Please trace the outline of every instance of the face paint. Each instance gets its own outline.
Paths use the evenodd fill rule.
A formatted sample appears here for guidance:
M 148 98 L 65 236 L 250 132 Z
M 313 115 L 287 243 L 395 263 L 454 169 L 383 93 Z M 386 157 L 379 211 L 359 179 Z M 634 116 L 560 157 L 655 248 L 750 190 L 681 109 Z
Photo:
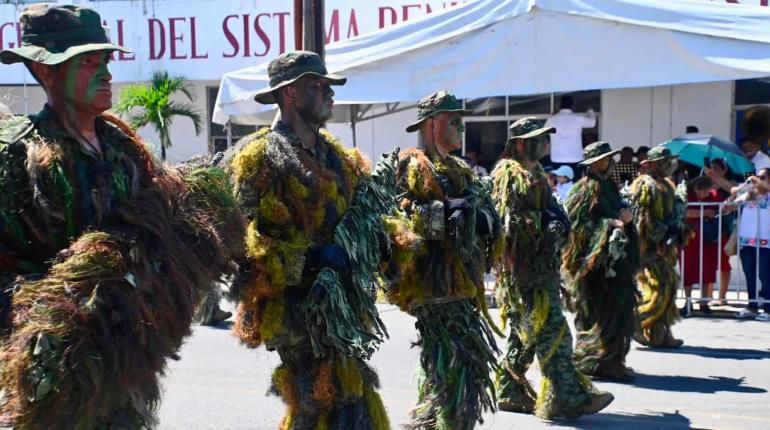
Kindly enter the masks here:
M 668 159 L 660 162 L 658 166 L 657 170 L 661 176 L 669 177 L 673 175 L 677 170 L 678 164 L 675 160 Z
M 297 84 L 298 95 L 295 101 L 295 108 L 302 118 L 309 123 L 319 125 L 323 124 L 332 118 L 333 114 L 332 110 L 334 93 L 327 79 L 314 76 L 310 76 L 300 80 Z
M 432 119 L 433 135 L 436 148 L 441 155 L 445 156 L 451 152 L 462 148 L 462 136 L 465 130 L 461 116 L 455 113 L 444 112 L 437 115 Z
M 64 83 L 63 94 L 62 94 L 68 113 L 73 114 L 78 112 L 95 114 L 99 114 L 109 109 L 112 105 L 111 99 L 112 95 L 110 82 L 111 76 L 107 68 L 107 64 L 109 60 L 108 53 L 104 52 L 80 54 L 64 63 L 56 70 L 58 75 Z
M 525 140 L 525 150 L 527 158 L 533 161 L 538 161 L 548 154 L 549 144 L 548 136 L 540 135 L 535 137 L 531 138 Z

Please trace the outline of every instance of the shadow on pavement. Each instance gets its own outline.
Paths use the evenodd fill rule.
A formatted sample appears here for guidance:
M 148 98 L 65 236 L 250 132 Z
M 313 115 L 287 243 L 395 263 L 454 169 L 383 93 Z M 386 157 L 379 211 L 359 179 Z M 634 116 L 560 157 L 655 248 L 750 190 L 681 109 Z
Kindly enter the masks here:
M 676 413 L 658 413 L 654 412 L 637 414 L 625 413 L 600 413 L 571 421 L 559 421 L 548 423 L 554 426 L 577 426 L 581 429 L 598 429 L 621 428 L 624 430 L 640 429 L 688 429 L 703 430 L 692 428 L 690 419 L 676 411 Z
M 745 378 L 733 378 L 717 376 L 703 377 L 660 375 L 650 375 L 637 373 L 636 378 L 633 383 L 633 387 L 655 390 L 675 392 L 713 393 L 722 392 L 749 393 L 766 393 L 767 389 L 743 385 Z
M 234 323 L 233 321 L 228 320 L 223 322 L 215 324 L 209 325 L 200 325 L 200 327 L 221 330 L 231 330 Z
M 743 349 L 721 348 L 713 348 L 701 346 L 691 346 L 686 345 L 675 349 L 654 349 L 642 347 L 637 349 L 645 351 L 674 354 L 687 354 L 698 355 L 707 358 L 745 360 L 753 360 L 770 359 L 770 350 Z

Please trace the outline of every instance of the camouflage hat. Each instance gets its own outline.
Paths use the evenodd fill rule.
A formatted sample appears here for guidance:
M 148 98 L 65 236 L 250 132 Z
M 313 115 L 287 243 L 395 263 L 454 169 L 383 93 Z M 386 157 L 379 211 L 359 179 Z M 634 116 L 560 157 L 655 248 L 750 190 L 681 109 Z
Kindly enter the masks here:
M 647 154 L 648 158 L 641 163 L 648 163 L 656 161 L 663 160 L 671 158 L 677 158 L 678 156 L 673 154 L 669 148 L 662 146 L 657 146 L 649 150 Z
M 303 76 L 310 75 L 315 75 L 328 79 L 331 85 L 344 85 L 348 79 L 346 77 L 328 73 L 324 61 L 318 54 L 308 51 L 290 51 L 279 56 L 271 61 L 268 66 L 268 74 L 270 81 L 270 86 L 259 91 L 255 95 L 254 100 L 262 104 L 271 104 L 276 102 L 273 92 L 277 89 L 293 83 Z
M 464 116 L 472 112 L 462 108 L 462 102 L 457 99 L 451 92 L 444 90 L 440 90 L 420 100 L 417 106 L 418 116 L 418 120 L 406 127 L 406 132 L 413 132 L 418 130 L 422 122 L 441 113 L 454 112 Z
M 518 138 L 527 139 L 535 137 L 545 133 L 553 133 L 557 130 L 553 127 L 546 127 L 543 125 L 543 121 L 535 117 L 525 117 L 514 122 L 510 127 L 511 136 L 508 141 L 511 141 Z
M 22 31 L 22 42 L 20 47 L 3 50 L 0 54 L 0 63 L 9 64 L 25 61 L 30 61 L 48 65 L 56 65 L 68 60 L 73 57 L 80 54 L 99 51 L 120 51 L 129 53 L 131 51 L 121 46 L 111 43 L 106 29 L 102 24 L 101 18 L 97 12 L 89 8 L 71 5 L 59 5 L 40 4 L 27 7 L 22 13 L 20 20 Z
M 603 141 L 597 141 L 586 146 L 583 151 L 583 161 L 578 164 L 580 165 L 587 166 L 607 157 L 611 157 L 621 152 L 620 150 L 612 150 L 609 142 Z

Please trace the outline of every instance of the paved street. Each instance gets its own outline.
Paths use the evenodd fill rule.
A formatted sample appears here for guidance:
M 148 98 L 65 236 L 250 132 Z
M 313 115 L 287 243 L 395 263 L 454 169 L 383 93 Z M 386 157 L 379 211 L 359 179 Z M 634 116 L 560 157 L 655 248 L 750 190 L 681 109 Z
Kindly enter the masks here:
M 569 422 L 548 423 L 531 416 L 506 413 L 488 414 L 479 429 L 582 428 L 665 429 L 770 429 L 770 324 L 753 321 L 740 321 L 730 318 L 690 318 L 675 326 L 675 334 L 686 341 L 684 348 L 673 351 L 653 351 L 635 344 L 627 361 L 639 374 L 634 384 L 599 383 L 600 387 L 613 393 L 617 399 L 603 413 Z M 171 364 L 164 382 L 165 392 L 160 412 L 160 430 L 176 430 L 275 429 L 282 413 L 282 405 L 277 398 L 265 396 L 272 368 L 278 363 L 277 355 L 261 349 L 252 351 L 240 346 L 227 328 L 198 327 L 181 352 L 182 360 Z M 416 399 L 416 386 L 413 376 L 418 360 L 418 351 L 409 347 L 415 336 L 412 319 L 391 306 L 385 305 L 379 308 L 392 336 L 372 360 L 382 379 L 382 394 L 394 427 L 407 421 L 407 412 Z M 536 384 L 540 375 L 535 366 L 528 375 Z

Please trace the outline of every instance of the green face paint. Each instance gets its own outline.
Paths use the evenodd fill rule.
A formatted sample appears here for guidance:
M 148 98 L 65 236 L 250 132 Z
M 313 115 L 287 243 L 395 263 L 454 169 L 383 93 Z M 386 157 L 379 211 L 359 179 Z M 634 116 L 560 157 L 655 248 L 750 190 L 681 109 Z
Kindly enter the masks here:
M 64 82 L 64 99 L 67 103 L 67 112 L 72 116 L 78 111 L 84 111 L 94 113 L 101 113 L 111 107 L 111 94 L 109 80 L 110 75 L 107 67 L 108 53 L 104 52 L 82 54 L 63 64 Z

